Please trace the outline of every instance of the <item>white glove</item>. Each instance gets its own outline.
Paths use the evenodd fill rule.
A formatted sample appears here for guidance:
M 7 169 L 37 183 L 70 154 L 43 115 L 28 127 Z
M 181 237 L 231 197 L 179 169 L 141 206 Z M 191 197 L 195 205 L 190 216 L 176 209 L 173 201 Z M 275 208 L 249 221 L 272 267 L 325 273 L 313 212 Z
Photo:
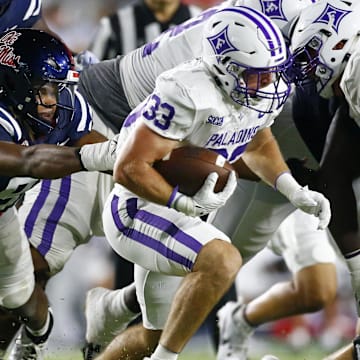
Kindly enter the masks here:
M 80 72 L 92 65 L 99 62 L 99 60 L 96 55 L 92 52 L 88 50 L 84 50 L 78 54 L 74 57 L 76 71 Z
M 205 215 L 215 210 L 224 205 L 235 189 L 237 184 L 236 176 L 233 170 L 229 175 L 227 182 L 224 188 L 221 192 L 215 193 L 214 189 L 219 175 L 215 172 L 209 174 L 200 190 L 192 197 L 190 197 L 178 192 L 171 196 L 168 206 L 173 208 L 190 216 L 196 217 Z
M 309 190 L 307 187 L 301 187 L 292 176 L 290 173 L 282 173 L 276 181 L 276 187 L 281 193 L 285 195 L 294 206 L 309 214 L 314 215 L 319 218 L 319 222 L 318 229 L 322 230 L 326 228 L 330 221 L 331 216 L 330 203 L 326 197 L 322 194 L 318 192 Z
M 326 197 L 322 194 L 318 192 L 309 190 L 307 186 L 296 191 L 289 199 L 292 204 L 305 212 L 316 216 L 319 218 L 319 222 L 318 229 L 322 230 L 326 228 L 330 221 L 331 216 L 330 203 Z
M 92 171 L 112 171 L 116 160 L 116 151 L 119 134 L 117 134 L 111 139 L 107 141 L 99 143 L 91 144 L 87 144 L 82 146 L 79 151 L 80 160 L 85 170 Z

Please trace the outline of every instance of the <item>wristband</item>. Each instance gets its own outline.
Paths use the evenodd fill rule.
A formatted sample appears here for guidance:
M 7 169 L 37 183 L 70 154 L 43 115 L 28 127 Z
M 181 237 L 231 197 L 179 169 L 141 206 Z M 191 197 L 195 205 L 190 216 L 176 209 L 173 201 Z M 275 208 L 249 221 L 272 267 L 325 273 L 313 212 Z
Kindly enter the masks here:
M 173 189 L 173 190 L 167 202 L 166 206 L 170 208 L 174 201 L 179 188 L 180 187 L 176 186 Z
M 287 172 L 282 172 L 276 179 L 275 181 L 274 188 L 280 192 L 288 198 L 294 193 L 298 190 L 302 188 L 301 186 L 290 173 L 286 171 Z
M 170 207 L 178 211 L 190 216 L 197 216 L 195 204 L 192 198 L 183 194 L 179 192 L 176 192 L 173 200 L 171 204 L 170 203 Z
M 277 190 L 278 190 L 277 181 L 278 183 L 279 178 L 285 174 L 291 174 L 291 172 L 289 171 L 284 171 L 280 173 L 276 178 L 274 182 L 274 189 Z

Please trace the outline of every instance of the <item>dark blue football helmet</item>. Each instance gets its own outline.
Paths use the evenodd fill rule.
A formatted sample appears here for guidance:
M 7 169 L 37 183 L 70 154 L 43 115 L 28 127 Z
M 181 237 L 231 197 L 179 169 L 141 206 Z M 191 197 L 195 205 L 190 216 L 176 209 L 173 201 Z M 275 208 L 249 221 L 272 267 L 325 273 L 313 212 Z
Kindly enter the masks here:
M 73 107 L 66 105 L 62 105 L 59 99 L 61 91 L 72 89 L 78 80 L 78 74 L 74 69 L 74 61 L 71 53 L 67 47 L 58 39 L 51 35 L 43 31 L 32 29 L 13 29 L 0 34 L 0 101 L 11 109 L 14 113 L 29 125 L 36 135 L 43 135 L 49 133 L 55 126 L 40 118 L 37 111 L 38 105 L 49 106 L 43 104 L 41 97 L 41 88 L 50 83 L 56 87 L 57 96 L 57 100 L 56 104 L 51 105 L 71 111 L 73 111 Z

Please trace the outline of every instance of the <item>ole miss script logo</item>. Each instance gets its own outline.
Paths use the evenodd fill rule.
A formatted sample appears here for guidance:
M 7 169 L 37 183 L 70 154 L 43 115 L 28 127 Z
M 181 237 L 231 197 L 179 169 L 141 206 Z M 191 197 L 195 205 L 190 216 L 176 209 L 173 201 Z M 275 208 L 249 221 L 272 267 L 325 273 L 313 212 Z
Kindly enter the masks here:
M 0 64 L 3 65 L 15 68 L 17 63 L 19 63 L 20 59 L 20 56 L 14 54 L 14 49 L 12 46 L 17 39 L 18 39 L 21 34 L 15 31 L 10 31 L 5 35 L 0 38 Z

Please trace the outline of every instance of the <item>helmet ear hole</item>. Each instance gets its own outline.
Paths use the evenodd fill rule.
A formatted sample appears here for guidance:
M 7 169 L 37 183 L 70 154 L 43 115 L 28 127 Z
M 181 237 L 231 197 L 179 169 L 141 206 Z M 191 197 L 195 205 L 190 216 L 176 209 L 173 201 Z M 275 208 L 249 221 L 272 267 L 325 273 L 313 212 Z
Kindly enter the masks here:
M 220 21 L 216 21 L 218 22 L 214 22 L 212 25 L 213 28 L 217 27 L 217 25 L 218 25 L 222 22 Z
M 345 39 L 343 39 L 339 41 L 333 48 L 333 50 L 339 50 L 343 49 L 347 42 L 347 40 Z
M 224 65 L 228 62 L 230 61 L 228 60 L 232 59 L 228 56 L 223 57 L 221 60 L 220 60 L 222 64 L 223 65 Z

